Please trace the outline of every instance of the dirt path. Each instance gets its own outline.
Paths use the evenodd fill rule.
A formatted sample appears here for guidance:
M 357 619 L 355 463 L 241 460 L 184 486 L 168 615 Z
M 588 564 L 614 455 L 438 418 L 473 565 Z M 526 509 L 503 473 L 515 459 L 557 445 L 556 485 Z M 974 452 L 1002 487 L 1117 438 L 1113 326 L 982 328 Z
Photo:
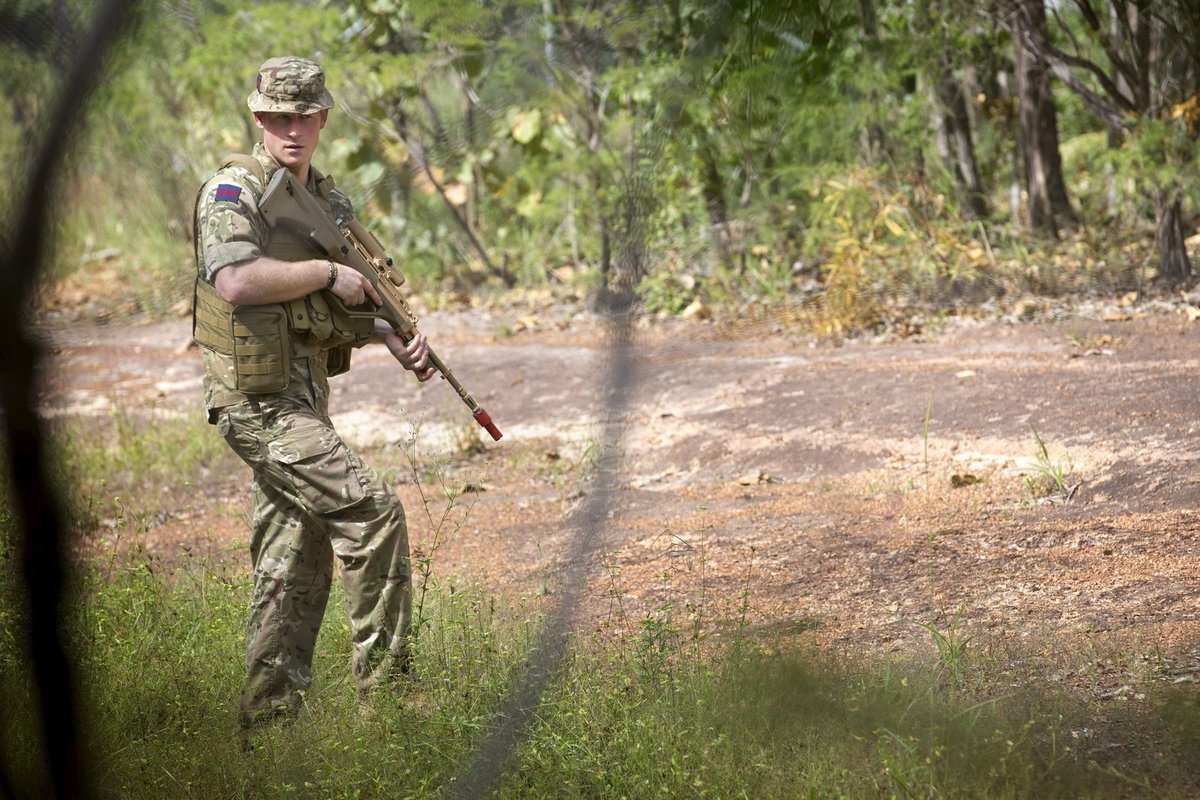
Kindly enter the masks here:
M 753 627 L 805 642 L 877 652 L 930 645 L 929 624 L 1028 652 L 1062 668 L 1048 674 L 1118 696 L 1140 674 L 1181 682 L 1200 679 L 1195 507 L 1200 501 L 1196 398 L 1200 391 L 1200 325 L 1173 314 L 1116 322 L 1079 319 L 1037 324 L 961 324 L 920 340 L 816 346 L 795 338 L 756 331 L 720 334 L 708 324 L 669 323 L 636 332 L 636 389 L 627 397 L 626 458 L 596 561 L 588 622 L 635 626 L 645 617 L 681 624 L 742 617 Z M 506 434 L 502 442 L 464 456 L 458 446 L 470 417 L 446 385 L 420 386 L 393 368 L 379 348 L 359 352 L 351 376 L 337 379 L 332 400 L 336 425 L 378 467 L 408 474 L 398 443 L 410 431 L 397 406 L 424 414 L 420 438 L 425 450 L 449 453 L 447 475 L 484 483 L 473 510 L 438 555 L 438 570 L 501 591 L 530 595 L 549 582 L 569 541 L 564 519 L 590 488 L 587 465 L 595 457 L 606 340 L 604 326 L 584 315 L 541 319 L 533 329 L 497 339 L 495 330 L 530 327 L 513 315 L 432 315 L 422 323 L 443 356 Z M 171 414 L 199 414 L 199 357 L 180 350 L 187 323 L 51 327 L 55 368 L 47 380 L 46 408 L 58 414 L 103 414 L 113 404 Z M 216 475 L 199 492 L 209 498 L 151 532 L 161 547 L 192 538 L 240 544 L 246 475 Z M 399 481 L 418 548 L 428 545 L 429 529 L 412 482 Z M 1061 469 L 1064 487 L 1039 500 L 1030 485 Z M 1047 448 L 1040 466 L 1034 429 Z

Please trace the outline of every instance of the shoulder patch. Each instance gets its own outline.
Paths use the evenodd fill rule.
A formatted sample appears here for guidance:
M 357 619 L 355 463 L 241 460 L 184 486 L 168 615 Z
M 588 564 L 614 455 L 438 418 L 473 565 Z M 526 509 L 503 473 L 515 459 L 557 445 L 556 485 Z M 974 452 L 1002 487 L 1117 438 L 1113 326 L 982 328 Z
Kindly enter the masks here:
M 238 202 L 240 198 L 241 188 L 235 185 L 222 183 L 217 185 L 215 193 L 215 200 L 219 202 Z

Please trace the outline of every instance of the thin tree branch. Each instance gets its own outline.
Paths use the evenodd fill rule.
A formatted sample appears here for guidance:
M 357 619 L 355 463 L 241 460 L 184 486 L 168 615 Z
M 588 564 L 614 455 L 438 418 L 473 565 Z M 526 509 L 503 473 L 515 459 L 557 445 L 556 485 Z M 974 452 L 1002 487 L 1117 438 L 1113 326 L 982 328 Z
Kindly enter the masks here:
M 1074 3 L 1089 28 L 1095 32 L 1099 33 L 1103 33 L 1103 24 L 1094 8 L 1092 8 L 1090 0 L 1074 0 Z M 1052 10 L 1055 16 L 1058 16 L 1057 6 L 1053 6 Z M 1064 30 L 1069 30 L 1069 28 L 1064 28 Z
M 1151 104 L 1147 77 L 1150 69 L 1149 56 L 1149 40 L 1148 27 L 1151 21 L 1150 16 L 1143 3 L 1137 3 L 1138 24 L 1141 31 L 1135 31 L 1130 23 L 1128 13 L 1130 6 L 1125 0 L 1111 0 L 1113 14 L 1121 32 L 1116 42 L 1110 42 L 1105 45 L 1105 50 L 1116 69 L 1139 96 L 1134 101 L 1141 109 Z M 1122 43 L 1127 52 L 1122 55 Z
M 1119 108 L 1104 97 L 1093 91 L 1075 75 L 1068 66 L 1060 62 L 1050 61 L 1049 65 L 1053 74 L 1084 101 L 1087 106 L 1111 127 L 1127 130 L 1133 126 L 1129 117 Z
M 486 249 L 448 196 L 444 186 L 437 178 L 429 161 L 426 149 L 420 140 L 413 136 L 408 126 L 407 119 L 403 112 L 397 110 L 391 116 L 398 135 L 415 159 L 417 164 L 440 196 L 455 222 L 464 233 L 490 273 L 499 278 L 510 288 L 515 285 L 515 278 L 505 269 L 498 268 L 491 259 Z
M 1101 67 L 1091 60 L 1069 54 L 1055 47 L 1043 38 L 1035 36 L 1029 25 L 1010 26 L 1018 45 L 1024 47 L 1035 57 L 1047 64 L 1054 75 L 1083 100 L 1091 110 L 1112 126 L 1126 128 L 1130 125 L 1125 112 L 1140 112 L 1133 99 L 1126 96 L 1112 78 Z M 1072 66 L 1093 76 L 1105 92 L 1104 96 L 1096 92 L 1082 82 Z

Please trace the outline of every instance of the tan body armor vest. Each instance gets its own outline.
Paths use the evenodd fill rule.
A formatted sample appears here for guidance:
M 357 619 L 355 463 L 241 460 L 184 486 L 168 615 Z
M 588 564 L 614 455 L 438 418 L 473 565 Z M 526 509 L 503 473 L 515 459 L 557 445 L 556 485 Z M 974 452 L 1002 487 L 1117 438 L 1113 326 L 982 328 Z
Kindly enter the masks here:
M 353 318 L 339 312 L 339 304 L 330 303 L 326 289 L 283 303 L 235 307 L 224 300 L 208 282 L 197 277 L 194 296 L 193 337 L 198 344 L 233 359 L 238 391 L 247 394 L 262 394 L 282 391 L 288 383 L 292 358 L 314 356 L 327 352 L 327 374 L 333 377 L 349 369 L 351 350 L 368 342 L 374 331 L 373 319 Z M 282 261 L 301 261 L 318 256 L 304 240 L 287 231 L 272 229 L 264 255 Z M 265 185 L 265 173 L 260 161 L 248 155 L 228 156 L 221 168 L 233 165 L 247 168 Z M 331 207 L 318 172 L 318 202 L 328 212 Z

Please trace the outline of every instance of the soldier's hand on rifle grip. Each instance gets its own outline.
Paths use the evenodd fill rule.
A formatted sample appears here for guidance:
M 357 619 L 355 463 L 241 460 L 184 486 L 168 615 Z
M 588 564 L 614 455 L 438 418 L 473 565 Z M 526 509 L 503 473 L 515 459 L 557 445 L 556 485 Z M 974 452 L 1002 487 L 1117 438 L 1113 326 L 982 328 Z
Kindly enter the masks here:
M 372 284 L 368 278 L 352 268 L 342 265 L 335 265 L 331 268 L 336 270 L 333 285 L 328 288 L 337 297 L 349 308 L 360 306 L 369 299 L 376 307 L 381 306 L 383 301 L 377 290 Z
M 377 331 L 392 354 L 405 369 L 412 371 L 419 381 L 424 382 L 430 380 L 436 373 L 436 369 L 428 364 L 429 346 L 424 334 L 419 333 L 406 344 L 384 321 L 377 321 L 376 326 Z

